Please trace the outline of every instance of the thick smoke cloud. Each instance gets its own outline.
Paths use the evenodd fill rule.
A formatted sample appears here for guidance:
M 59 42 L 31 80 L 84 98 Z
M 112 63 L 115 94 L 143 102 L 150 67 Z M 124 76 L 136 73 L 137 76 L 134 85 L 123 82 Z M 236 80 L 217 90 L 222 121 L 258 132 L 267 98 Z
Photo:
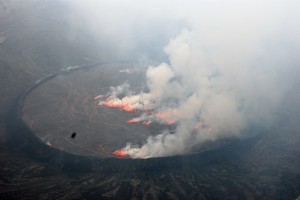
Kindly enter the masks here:
M 118 48 L 129 51 L 141 48 L 140 42 L 165 41 L 158 35 L 170 36 L 168 44 L 161 44 L 168 60 L 156 66 L 149 66 L 146 73 L 149 92 L 134 94 L 128 84 L 111 88 L 109 100 L 99 102 L 100 105 L 107 105 L 113 107 L 122 107 L 127 111 L 138 110 L 142 112 L 141 116 L 132 120 L 132 122 L 145 122 L 149 123 L 176 124 L 175 132 L 171 133 L 167 129 L 158 135 L 149 137 L 141 147 L 129 144 L 123 149 L 128 155 L 134 158 L 143 158 L 175 155 L 188 153 L 196 146 L 208 141 L 212 141 L 222 138 L 240 136 L 245 128 L 251 125 L 270 127 L 275 122 L 287 91 L 291 86 L 292 74 L 298 71 L 299 59 L 296 52 L 300 53 L 300 19 L 296 9 L 300 4 L 293 1 L 264 1 L 181 1 L 147 1 L 142 3 L 138 1 L 122 1 L 96 2 L 92 1 L 72 4 L 76 11 L 90 13 L 85 16 L 95 34 L 106 35 L 115 42 Z M 172 27 L 181 27 L 181 29 L 154 29 L 159 27 L 160 21 L 169 21 Z M 134 25 L 146 24 L 137 28 L 146 27 L 146 31 L 137 29 Z M 138 36 L 140 41 L 136 41 L 137 32 L 145 35 Z M 126 97 L 119 97 L 125 93 Z

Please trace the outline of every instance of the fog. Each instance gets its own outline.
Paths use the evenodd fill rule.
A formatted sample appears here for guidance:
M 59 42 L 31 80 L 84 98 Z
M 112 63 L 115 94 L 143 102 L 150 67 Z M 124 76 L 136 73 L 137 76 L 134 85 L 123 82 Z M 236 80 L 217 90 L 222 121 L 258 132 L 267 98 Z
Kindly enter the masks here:
M 112 87 L 109 95 L 111 103 L 117 103 L 120 107 L 127 106 L 142 113 L 140 117 L 134 120 L 167 124 L 171 122 L 176 126 L 174 134 L 167 130 L 163 130 L 159 135 L 149 137 L 141 147 L 129 143 L 123 150 L 130 156 L 134 158 L 144 158 L 177 155 L 190 153 L 193 148 L 206 142 L 226 138 L 241 137 L 247 134 L 245 130 L 251 126 L 257 126 L 267 129 L 276 125 L 280 117 L 280 113 L 287 97 L 293 99 L 293 89 L 299 71 L 300 33 L 300 19 L 298 10 L 300 3 L 296 1 L 227 1 L 220 0 L 210 1 L 185 1 L 181 0 L 171 1 L 139 1 L 135 0 L 123 1 L 119 0 L 105 1 L 87 0 L 89 1 L 66 1 L 66 5 L 70 7 L 71 13 L 68 17 L 75 27 L 80 25 L 84 26 L 99 43 L 105 43 L 109 49 L 113 50 L 117 59 L 132 59 L 138 62 L 145 61 L 159 64 L 149 66 L 146 73 L 148 92 L 134 93 L 128 84 Z M 146 114 L 150 109 L 152 114 Z

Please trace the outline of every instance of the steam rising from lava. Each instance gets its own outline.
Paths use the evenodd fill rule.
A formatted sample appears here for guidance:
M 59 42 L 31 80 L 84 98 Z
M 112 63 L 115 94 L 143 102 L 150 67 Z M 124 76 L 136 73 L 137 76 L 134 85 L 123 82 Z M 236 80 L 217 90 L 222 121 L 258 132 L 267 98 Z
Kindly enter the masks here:
M 246 127 L 253 124 L 267 127 L 272 125 L 285 92 L 289 85 L 288 76 L 299 63 L 298 55 L 292 52 L 299 52 L 299 34 L 292 34 L 298 31 L 294 30 L 300 23 L 292 6 L 284 6 L 270 3 L 261 3 L 257 2 L 245 4 L 237 2 L 233 5 L 220 2 L 222 6 L 202 2 L 203 8 L 194 1 L 195 6 L 187 5 L 189 12 L 175 8 L 171 14 L 174 18 L 181 17 L 187 21 L 189 29 L 183 28 L 177 36 L 172 38 L 164 49 L 169 58 L 167 62 L 154 66 L 149 66 L 146 73 L 149 92 L 134 93 L 127 83 L 116 87 L 112 87 L 109 93 L 105 97 L 98 96 L 100 106 L 116 107 L 129 112 L 138 111 L 141 115 L 127 122 L 132 123 L 143 123 L 147 125 L 152 123 L 173 124 L 175 131 L 166 130 L 155 136 L 150 136 L 142 147 L 129 144 L 121 150 L 127 155 L 134 158 L 144 158 L 182 154 L 187 153 L 204 142 L 226 137 L 236 137 L 241 135 Z M 280 23 L 278 19 L 292 21 L 298 25 L 294 25 L 290 23 Z
M 147 71 L 147 85 L 150 92 L 134 94 L 130 89 L 130 85 L 126 84 L 116 87 L 112 87 L 107 99 L 99 101 L 99 105 L 110 107 L 117 107 L 127 111 L 137 110 L 141 113 L 140 117 L 129 120 L 130 123 L 141 122 L 146 124 L 154 122 L 164 124 L 176 124 L 175 134 L 167 130 L 155 136 L 150 136 L 144 145 L 140 147 L 129 144 L 121 150 L 133 158 L 144 158 L 160 156 L 165 156 L 188 153 L 194 147 L 206 141 L 213 141 L 219 138 L 238 136 L 248 123 L 265 123 L 276 107 L 280 99 L 280 88 L 277 77 L 263 72 L 266 68 L 262 66 L 256 69 L 248 63 L 250 58 L 236 61 L 233 55 L 225 49 L 215 55 L 218 59 L 208 62 L 204 51 L 200 51 L 198 34 L 184 29 L 177 37 L 171 40 L 165 50 L 170 59 L 170 64 L 163 63 L 155 67 L 150 66 Z M 273 91 L 275 85 L 278 91 Z M 228 61 L 227 56 L 232 56 Z M 125 97 L 119 98 L 125 93 Z

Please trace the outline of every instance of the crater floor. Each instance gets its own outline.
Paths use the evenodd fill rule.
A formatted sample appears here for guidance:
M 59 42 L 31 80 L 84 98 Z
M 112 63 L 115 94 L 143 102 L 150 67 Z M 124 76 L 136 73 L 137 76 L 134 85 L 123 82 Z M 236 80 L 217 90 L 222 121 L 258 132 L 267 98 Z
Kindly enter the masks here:
M 110 86 L 117 86 L 127 81 L 131 85 L 133 90 L 139 91 L 143 89 L 145 85 L 145 74 L 143 70 L 134 70 L 133 73 L 128 73 L 127 66 L 116 65 L 103 65 L 93 68 L 81 69 L 67 73 L 63 73 L 47 81 L 40 85 L 28 94 L 24 103 L 22 113 L 24 120 L 27 124 L 43 142 L 56 148 L 73 153 L 83 155 L 90 155 L 100 157 L 106 157 L 115 156 L 111 153 L 129 143 L 136 144 L 141 144 L 149 135 L 160 132 L 158 125 L 146 126 L 142 124 L 132 123 L 127 123 L 128 120 L 139 115 L 136 112 L 128 113 L 115 108 L 109 108 L 98 106 L 94 97 L 100 94 L 105 95 L 109 90 Z M 77 134 L 74 138 L 74 132 Z

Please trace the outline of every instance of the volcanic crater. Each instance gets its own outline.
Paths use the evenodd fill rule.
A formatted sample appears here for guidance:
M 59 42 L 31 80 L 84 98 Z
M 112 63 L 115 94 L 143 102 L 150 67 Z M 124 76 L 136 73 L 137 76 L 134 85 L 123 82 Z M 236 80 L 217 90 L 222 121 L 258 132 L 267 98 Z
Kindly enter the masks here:
M 145 141 L 147 137 L 154 134 L 158 134 L 163 127 L 158 124 L 147 125 L 140 123 L 127 123 L 131 119 L 140 115 L 135 111 L 129 112 L 116 108 L 110 108 L 103 106 L 99 106 L 95 97 L 98 95 L 104 95 L 108 93 L 111 86 L 116 86 L 126 82 L 131 85 L 131 89 L 138 92 L 144 90 L 146 85 L 145 68 L 139 66 L 138 70 L 132 66 L 116 64 L 110 64 L 108 65 L 101 65 L 94 67 L 78 69 L 72 71 L 64 70 L 53 78 L 46 81 L 36 87 L 27 95 L 22 108 L 22 118 L 26 122 L 27 126 L 35 132 L 36 136 L 49 146 L 63 150 L 75 154 L 100 157 L 116 157 L 113 152 L 123 147 L 128 143 L 140 145 Z

